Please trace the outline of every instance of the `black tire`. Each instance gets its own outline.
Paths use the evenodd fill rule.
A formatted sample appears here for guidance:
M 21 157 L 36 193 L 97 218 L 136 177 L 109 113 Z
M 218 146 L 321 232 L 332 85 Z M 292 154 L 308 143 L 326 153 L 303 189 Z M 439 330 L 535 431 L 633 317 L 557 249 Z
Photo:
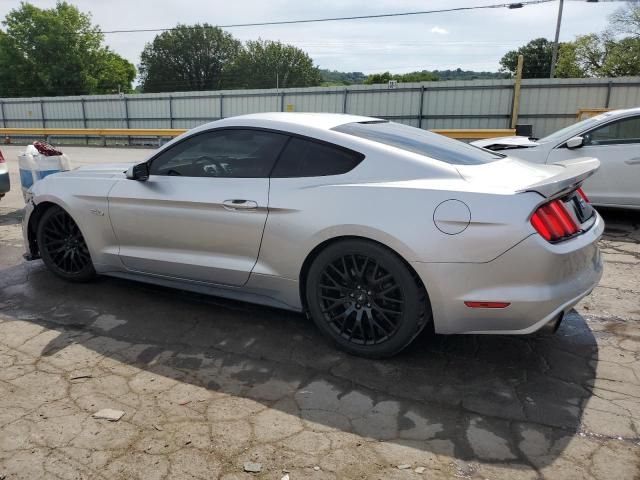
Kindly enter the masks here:
M 340 348 L 350 354 L 371 358 L 391 357 L 407 347 L 431 320 L 431 311 L 426 292 L 413 273 L 395 253 L 374 242 L 353 239 L 333 243 L 319 253 L 308 271 L 305 294 L 310 315 L 320 330 Z
M 37 226 L 36 236 L 40 255 L 47 268 L 59 277 L 72 282 L 85 282 L 94 278 L 96 274 L 85 240 L 76 223 L 65 210 L 56 205 L 47 209 L 42 215 Z

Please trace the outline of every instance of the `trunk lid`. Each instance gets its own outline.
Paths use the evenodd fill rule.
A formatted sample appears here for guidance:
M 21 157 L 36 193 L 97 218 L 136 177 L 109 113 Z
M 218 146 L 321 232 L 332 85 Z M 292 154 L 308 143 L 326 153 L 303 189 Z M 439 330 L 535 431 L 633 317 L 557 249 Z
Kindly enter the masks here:
M 559 166 L 564 169 L 557 174 L 548 178 L 529 185 L 520 191 L 535 191 L 547 197 L 555 196 L 561 192 L 576 189 L 589 177 L 595 173 L 600 167 L 600 162 L 597 158 L 583 157 L 575 159 L 560 161 L 548 166 Z
M 508 157 L 502 160 L 480 165 L 459 165 L 455 167 L 463 179 L 472 184 L 476 184 L 486 190 L 494 191 L 498 193 L 516 193 L 530 191 L 534 191 L 547 198 L 552 197 L 577 188 L 591 175 L 599 168 L 600 162 L 596 159 L 587 157 L 563 161 L 548 165 L 536 164 Z
M 467 181 L 490 192 L 501 193 L 510 193 L 535 192 L 546 198 L 540 200 L 532 213 L 530 220 L 535 229 L 550 242 L 564 241 L 589 230 L 596 220 L 593 209 L 579 189 L 582 183 L 599 168 L 600 163 L 596 158 L 584 158 L 562 161 L 550 165 L 541 165 L 510 158 L 482 165 L 463 166 L 456 167 L 463 178 Z

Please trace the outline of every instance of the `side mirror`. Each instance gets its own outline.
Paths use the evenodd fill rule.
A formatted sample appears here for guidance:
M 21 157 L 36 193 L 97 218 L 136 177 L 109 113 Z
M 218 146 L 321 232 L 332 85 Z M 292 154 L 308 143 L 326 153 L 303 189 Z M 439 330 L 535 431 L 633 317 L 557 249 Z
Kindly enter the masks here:
M 131 180 L 146 181 L 149 176 L 149 171 L 148 164 L 146 162 L 134 165 L 128 168 L 126 172 L 126 178 Z
M 583 146 L 584 144 L 584 138 L 581 136 L 577 136 L 570 138 L 566 143 L 566 147 L 569 149 L 575 149 Z

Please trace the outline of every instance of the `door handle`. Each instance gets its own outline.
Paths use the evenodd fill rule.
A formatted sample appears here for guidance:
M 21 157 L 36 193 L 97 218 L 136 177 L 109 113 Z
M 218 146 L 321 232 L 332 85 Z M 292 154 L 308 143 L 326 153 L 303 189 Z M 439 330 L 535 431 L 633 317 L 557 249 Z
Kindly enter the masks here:
M 239 199 L 231 199 L 223 201 L 223 207 L 228 210 L 234 211 L 235 210 L 247 210 L 256 209 L 258 206 L 257 202 L 251 200 Z
M 629 165 L 636 165 L 640 164 L 640 157 L 636 157 L 631 159 L 625 160 L 625 163 Z

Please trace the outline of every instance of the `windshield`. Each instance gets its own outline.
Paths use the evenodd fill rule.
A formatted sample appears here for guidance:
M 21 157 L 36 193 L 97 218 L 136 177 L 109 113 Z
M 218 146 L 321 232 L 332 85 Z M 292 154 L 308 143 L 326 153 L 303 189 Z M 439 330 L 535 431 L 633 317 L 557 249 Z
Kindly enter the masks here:
M 597 115 L 599 116 L 591 117 L 561 129 L 543 138 L 539 139 L 540 144 L 541 143 L 565 140 L 568 137 L 578 134 L 584 130 L 596 125 L 603 117 L 603 115 Z
M 448 163 L 458 165 L 475 165 L 489 163 L 505 157 L 504 155 L 492 152 L 421 129 L 389 121 L 381 120 L 380 121 L 358 122 L 344 124 L 333 128 L 333 130 L 405 150 Z

